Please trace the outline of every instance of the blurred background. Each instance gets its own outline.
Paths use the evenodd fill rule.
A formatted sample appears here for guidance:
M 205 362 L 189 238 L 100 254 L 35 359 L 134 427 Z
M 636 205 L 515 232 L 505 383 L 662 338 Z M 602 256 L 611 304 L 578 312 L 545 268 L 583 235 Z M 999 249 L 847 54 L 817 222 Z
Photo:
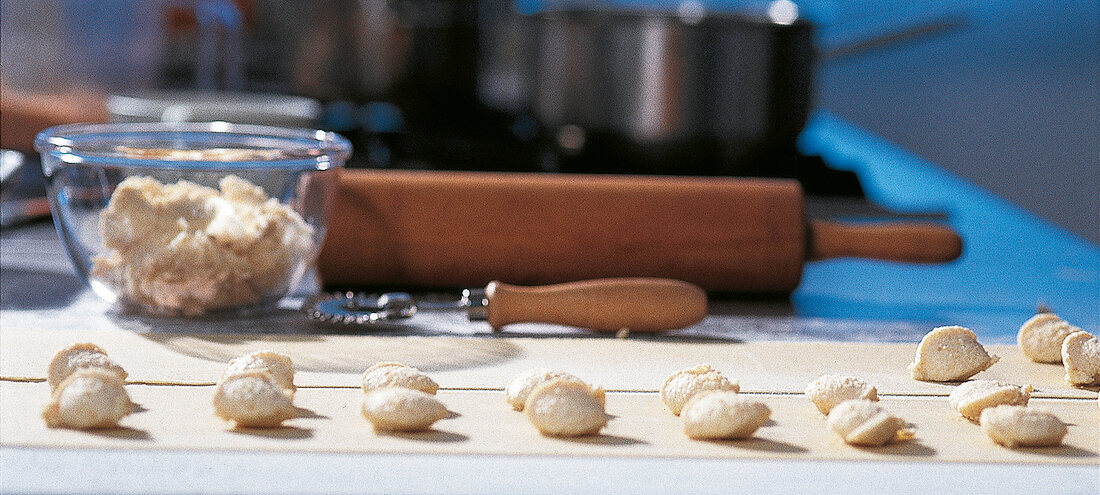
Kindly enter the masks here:
M 0 5 L 1 146 L 29 153 L 33 135 L 47 125 L 71 121 L 214 120 L 320 127 L 347 135 L 357 149 L 350 165 L 362 167 L 762 176 L 798 178 L 812 195 L 859 196 L 858 180 L 799 150 L 797 136 L 815 112 L 829 112 L 881 136 L 1093 242 L 1100 237 L 1100 2 L 1080 1 L 722 0 L 693 1 L 653 0 L 322 0 L 311 2 L 248 0 L 4 0 Z

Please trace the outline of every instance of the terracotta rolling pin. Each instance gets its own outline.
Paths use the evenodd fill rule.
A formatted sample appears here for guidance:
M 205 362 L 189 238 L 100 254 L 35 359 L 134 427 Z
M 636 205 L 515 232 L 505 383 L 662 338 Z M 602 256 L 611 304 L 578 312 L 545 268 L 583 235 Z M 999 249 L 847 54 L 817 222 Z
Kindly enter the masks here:
M 790 292 L 797 288 L 805 261 L 834 257 L 861 257 L 921 263 L 944 262 L 957 258 L 962 250 L 960 237 L 948 227 L 926 223 L 846 224 L 806 220 L 801 185 L 792 180 L 416 171 L 344 170 L 341 177 L 327 238 L 319 258 L 319 273 L 326 284 L 346 285 L 448 287 L 480 286 L 496 279 L 529 286 L 607 277 L 661 277 L 686 281 L 711 291 L 756 292 Z

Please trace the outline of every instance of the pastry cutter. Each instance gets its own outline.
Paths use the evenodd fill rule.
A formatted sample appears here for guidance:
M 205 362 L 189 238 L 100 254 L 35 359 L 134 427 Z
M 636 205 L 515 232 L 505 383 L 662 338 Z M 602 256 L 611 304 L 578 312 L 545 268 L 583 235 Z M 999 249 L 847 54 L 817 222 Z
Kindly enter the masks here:
M 464 289 L 460 300 L 446 303 L 425 302 L 417 303 L 408 292 L 391 292 L 375 296 L 351 292 L 341 292 L 317 295 L 305 301 L 301 309 L 312 318 L 328 322 L 369 325 L 402 321 L 426 311 L 464 311 L 470 321 L 487 321 L 496 332 L 511 323 L 547 323 L 606 331 L 630 330 L 643 332 L 671 330 L 692 325 L 702 320 L 706 314 L 707 302 L 705 292 L 697 286 L 683 281 L 658 278 L 610 278 L 532 287 L 520 286 L 493 281 L 483 288 Z

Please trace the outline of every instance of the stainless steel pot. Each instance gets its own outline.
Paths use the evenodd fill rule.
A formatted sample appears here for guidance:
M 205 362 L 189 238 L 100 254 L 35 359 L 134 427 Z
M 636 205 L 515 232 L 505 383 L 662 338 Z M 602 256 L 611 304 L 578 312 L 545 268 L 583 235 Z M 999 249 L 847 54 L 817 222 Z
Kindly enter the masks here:
M 266 57 L 277 61 L 279 76 L 287 82 L 291 92 L 325 101 L 338 100 L 368 101 L 372 100 L 405 99 L 410 106 L 431 106 L 426 100 L 442 103 L 454 98 L 475 99 L 477 11 L 479 2 L 467 0 L 324 0 L 303 10 L 300 3 L 274 0 L 262 0 L 257 8 L 257 30 L 270 42 L 257 45 L 273 49 Z
M 592 136 L 616 140 L 639 153 L 693 147 L 698 156 L 701 147 L 715 147 L 724 160 L 733 160 L 769 149 L 792 145 L 805 124 L 810 108 L 814 54 L 812 26 L 805 21 L 788 19 L 778 22 L 765 16 L 733 14 L 708 14 L 688 16 L 673 12 L 590 10 L 568 10 L 540 14 L 534 18 L 533 67 L 530 84 L 532 112 L 564 149 L 590 145 Z

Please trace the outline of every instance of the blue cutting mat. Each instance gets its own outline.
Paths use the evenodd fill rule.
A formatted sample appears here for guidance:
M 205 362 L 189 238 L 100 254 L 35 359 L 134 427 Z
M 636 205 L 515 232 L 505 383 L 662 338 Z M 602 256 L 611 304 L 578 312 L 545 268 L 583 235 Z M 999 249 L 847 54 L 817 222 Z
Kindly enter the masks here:
M 1035 313 L 1037 305 L 1045 304 L 1068 321 L 1095 334 L 1100 328 L 1100 250 L 1097 246 L 895 146 L 824 112 L 815 115 L 799 143 L 805 153 L 821 155 L 833 167 L 854 171 L 860 176 L 870 200 L 897 212 L 947 211 L 950 223 L 964 238 L 964 255 L 954 263 L 939 265 L 917 265 L 861 260 L 831 260 L 807 264 L 802 283 L 791 299 L 797 316 L 809 317 L 922 322 L 932 326 L 952 323 L 970 327 L 986 341 L 1012 343 L 1020 324 Z

